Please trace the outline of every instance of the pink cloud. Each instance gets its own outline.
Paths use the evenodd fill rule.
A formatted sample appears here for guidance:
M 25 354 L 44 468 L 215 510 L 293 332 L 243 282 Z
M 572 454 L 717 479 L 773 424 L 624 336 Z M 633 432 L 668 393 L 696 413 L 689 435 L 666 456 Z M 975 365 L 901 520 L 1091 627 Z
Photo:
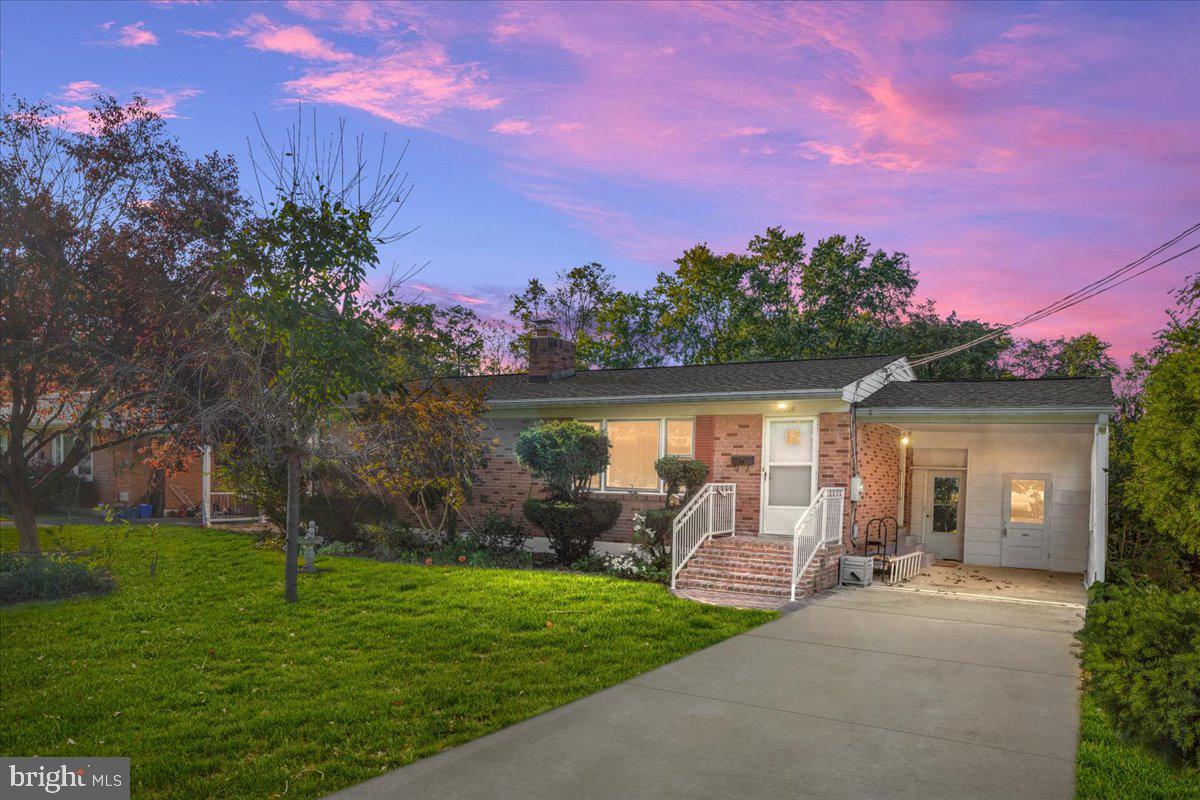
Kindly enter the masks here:
M 90 100 L 97 94 L 112 93 L 105 87 L 93 81 L 82 80 L 65 84 L 57 96 L 63 103 L 54 105 L 56 113 L 54 120 L 55 124 L 77 133 L 88 133 L 91 129 L 91 123 L 88 114 L 90 108 L 78 104 Z M 189 86 L 172 90 L 157 88 L 139 88 L 130 93 L 140 95 L 146 99 L 148 107 L 164 119 L 175 119 L 182 118 L 177 109 L 178 105 L 201 94 L 201 90 Z
M 485 110 L 496 108 L 503 101 L 486 87 L 487 73 L 479 65 L 454 62 L 443 47 L 430 41 L 412 46 L 401 46 L 384 55 L 358 58 L 346 65 L 320 70 L 311 70 L 301 77 L 284 83 L 284 88 L 295 98 L 310 102 L 340 105 L 358 109 L 402 125 L 421 126 L 450 109 Z
M 93 81 L 87 80 L 81 80 L 65 84 L 59 94 L 59 98 L 65 101 L 74 102 L 89 100 L 96 94 L 102 91 L 103 87 L 99 84 Z
M 338 62 L 347 61 L 353 58 L 352 54 L 340 51 L 330 43 L 320 38 L 307 28 L 298 25 L 286 26 L 278 26 L 262 14 L 255 14 L 248 19 L 240 34 L 245 36 L 249 47 L 260 50 L 298 56 L 303 59 Z
M 510 118 L 499 121 L 490 128 L 490 132 L 506 135 L 531 135 L 534 131 L 534 126 L 528 121 L 523 119 Z
M 145 28 L 145 21 L 138 21 L 119 27 L 116 38 L 102 42 L 104 44 L 129 48 L 135 48 L 158 44 L 158 37 L 151 31 Z M 108 31 L 116 24 L 110 21 L 101 25 L 101 29 Z

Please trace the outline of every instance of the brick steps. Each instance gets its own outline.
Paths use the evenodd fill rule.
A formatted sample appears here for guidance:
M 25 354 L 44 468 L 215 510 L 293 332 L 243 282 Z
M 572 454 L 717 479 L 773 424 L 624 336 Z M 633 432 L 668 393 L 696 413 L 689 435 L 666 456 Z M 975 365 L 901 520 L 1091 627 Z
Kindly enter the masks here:
M 678 575 L 676 585 L 679 590 L 699 592 L 715 592 L 781 598 L 789 598 L 791 593 L 792 543 L 739 537 L 711 539 L 702 546 Z M 816 561 L 797 584 L 797 594 L 809 594 L 814 592 Z

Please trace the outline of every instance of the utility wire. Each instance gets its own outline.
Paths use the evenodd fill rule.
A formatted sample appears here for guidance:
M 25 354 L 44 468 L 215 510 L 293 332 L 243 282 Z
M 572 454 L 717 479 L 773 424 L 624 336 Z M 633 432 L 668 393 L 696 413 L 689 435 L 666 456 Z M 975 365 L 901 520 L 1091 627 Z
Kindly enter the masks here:
M 1027 315 L 1021 319 L 956 346 L 932 353 L 909 362 L 910 366 L 915 368 L 949 356 L 999 337 L 1017 328 L 1037 321 L 1083 302 L 1177 259 L 1200 248 L 1198 244 L 1142 269 L 1138 267 L 1193 234 L 1200 229 L 1200 223 L 1196 223 L 1171 239 L 1155 248 L 1146 254 L 1075 291 Z

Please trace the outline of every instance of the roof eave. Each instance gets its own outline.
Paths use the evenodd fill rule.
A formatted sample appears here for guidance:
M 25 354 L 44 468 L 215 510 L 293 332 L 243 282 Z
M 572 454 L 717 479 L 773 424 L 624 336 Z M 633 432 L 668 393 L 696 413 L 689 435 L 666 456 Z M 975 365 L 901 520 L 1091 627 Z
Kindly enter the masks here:
M 1113 406 L 1080 405 L 1076 406 L 973 407 L 860 407 L 857 412 L 859 416 L 898 421 L 968 422 L 973 421 L 999 422 L 1006 421 L 1036 422 L 1043 419 L 1053 422 L 1062 422 L 1067 418 L 1081 422 L 1095 422 L 1100 415 L 1111 415 Z
M 687 403 L 766 400 L 791 397 L 814 399 L 841 398 L 841 388 L 794 389 L 747 392 L 720 392 L 592 397 L 538 398 L 507 400 L 487 400 L 488 407 L 498 409 L 537 408 L 551 406 L 576 406 L 662 403 L 666 402 Z

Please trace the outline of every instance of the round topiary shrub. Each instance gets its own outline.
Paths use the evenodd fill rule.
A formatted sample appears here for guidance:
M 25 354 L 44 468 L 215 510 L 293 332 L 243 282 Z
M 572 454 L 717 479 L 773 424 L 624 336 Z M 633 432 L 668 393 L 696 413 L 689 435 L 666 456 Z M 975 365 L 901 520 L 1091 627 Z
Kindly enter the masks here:
M 513 447 L 518 462 L 536 477 L 544 480 L 551 498 L 561 500 L 573 500 L 587 493 L 587 483 L 609 465 L 609 441 L 606 435 L 590 425 L 574 420 L 544 422 L 525 429 L 518 436 Z
M 685 505 L 704 486 L 708 473 L 708 466 L 702 461 L 675 456 L 667 456 L 658 459 L 655 463 L 656 474 L 663 480 L 666 497 L 666 507 L 671 507 L 674 496 L 682 489 L 685 493 L 679 505 Z
M 598 536 L 612 527 L 620 516 L 621 502 L 614 500 L 603 500 L 584 497 L 573 501 L 565 500 L 531 498 L 525 501 L 522 509 L 526 518 L 545 533 L 553 553 L 560 564 L 571 564 L 589 555 Z

